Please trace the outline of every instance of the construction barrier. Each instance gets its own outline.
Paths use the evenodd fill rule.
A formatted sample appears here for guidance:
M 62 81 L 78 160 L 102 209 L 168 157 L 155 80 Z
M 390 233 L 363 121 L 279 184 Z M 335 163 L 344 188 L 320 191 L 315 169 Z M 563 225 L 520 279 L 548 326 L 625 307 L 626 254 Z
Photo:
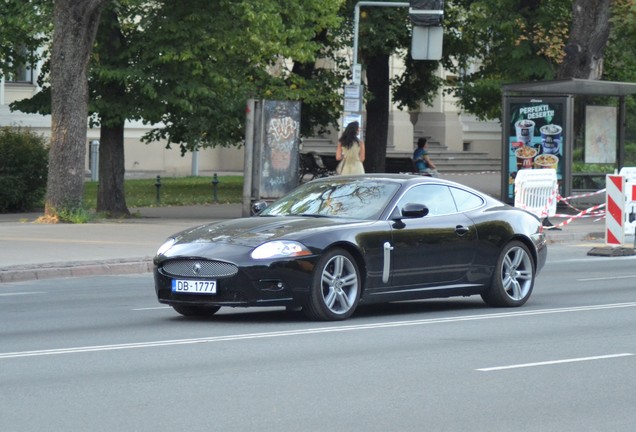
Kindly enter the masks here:
M 522 208 L 534 214 L 542 219 L 549 217 L 567 218 L 559 224 L 547 226 L 546 229 L 558 229 L 580 218 L 587 217 L 595 217 L 599 220 L 605 218 L 606 230 L 606 244 L 611 245 L 623 245 L 626 235 L 636 235 L 636 167 L 625 167 L 616 175 L 606 175 L 606 188 L 595 192 L 567 197 L 563 197 L 558 194 L 558 186 L 555 170 L 546 169 L 538 170 L 519 170 L 515 179 L 515 207 Z M 582 198 L 586 198 L 604 193 L 606 198 L 605 203 L 593 206 L 582 210 L 573 205 L 571 201 Z M 556 214 L 556 206 L 559 201 L 578 213 L 572 214 Z
M 636 167 L 623 167 L 618 174 L 625 178 L 625 212 L 624 229 L 625 235 L 636 234 Z
M 524 209 L 534 214 L 541 219 L 555 215 L 558 195 L 558 183 L 555 169 L 522 169 L 517 172 L 515 179 L 515 197 L 514 206 L 520 208 Z
M 624 188 L 625 184 L 624 177 L 620 175 L 606 175 L 606 215 L 605 219 L 606 223 L 606 244 L 613 246 L 621 246 L 624 242 L 624 227 L 623 223 L 625 219 L 625 193 Z

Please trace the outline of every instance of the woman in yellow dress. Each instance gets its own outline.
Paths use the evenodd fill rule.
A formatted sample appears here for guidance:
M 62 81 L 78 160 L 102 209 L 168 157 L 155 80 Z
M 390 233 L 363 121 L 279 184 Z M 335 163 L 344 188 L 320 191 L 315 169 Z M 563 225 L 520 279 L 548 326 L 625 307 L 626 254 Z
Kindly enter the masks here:
M 359 128 L 359 123 L 355 121 L 348 124 L 338 142 L 335 156 L 336 160 L 341 161 L 339 164 L 338 174 L 342 175 L 359 174 L 365 174 L 363 163 L 365 158 L 365 146 L 363 141 L 358 138 Z

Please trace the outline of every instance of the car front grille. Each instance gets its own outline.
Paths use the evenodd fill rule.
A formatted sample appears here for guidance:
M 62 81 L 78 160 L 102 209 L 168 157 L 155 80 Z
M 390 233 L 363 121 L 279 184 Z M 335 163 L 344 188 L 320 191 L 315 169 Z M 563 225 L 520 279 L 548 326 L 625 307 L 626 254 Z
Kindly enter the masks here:
M 228 263 L 216 261 L 196 260 L 173 260 L 165 263 L 162 265 L 163 272 L 172 276 L 187 277 L 212 277 L 216 278 L 229 277 L 236 275 L 238 271 L 238 267 L 236 265 Z

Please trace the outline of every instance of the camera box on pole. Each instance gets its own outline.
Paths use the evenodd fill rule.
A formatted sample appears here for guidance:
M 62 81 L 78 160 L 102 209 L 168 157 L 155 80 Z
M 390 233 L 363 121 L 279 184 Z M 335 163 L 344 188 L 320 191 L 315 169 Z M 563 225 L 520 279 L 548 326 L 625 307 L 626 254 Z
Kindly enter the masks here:
M 443 28 L 441 25 L 443 18 L 443 0 L 410 0 L 409 16 L 413 24 L 411 53 L 413 60 L 440 60 L 442 57 L 443 33 Z

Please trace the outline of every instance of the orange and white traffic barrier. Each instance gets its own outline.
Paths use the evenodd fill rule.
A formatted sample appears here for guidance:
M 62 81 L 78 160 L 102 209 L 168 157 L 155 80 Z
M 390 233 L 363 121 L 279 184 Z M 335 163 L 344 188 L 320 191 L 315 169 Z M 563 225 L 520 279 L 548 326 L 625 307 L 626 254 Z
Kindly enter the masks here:
M 621 246 L 624 242 L 624 227 L 623 223 L 625 219 L 625 177 L 618 175 L 606 175 L 606 215 L 605 219 L 606 223 L 606 244 L 613 246 Z

